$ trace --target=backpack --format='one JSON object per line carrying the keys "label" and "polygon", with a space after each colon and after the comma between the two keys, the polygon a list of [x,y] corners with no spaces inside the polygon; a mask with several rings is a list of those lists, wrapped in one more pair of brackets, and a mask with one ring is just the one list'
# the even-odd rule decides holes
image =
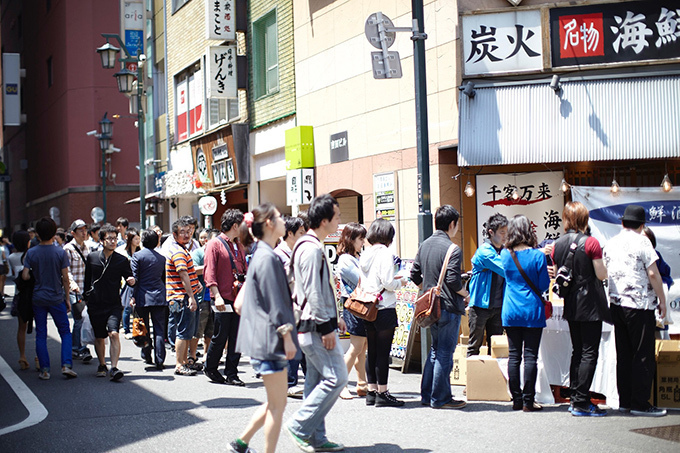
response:
{"label": "backpack", "polygon": [[562,299],[566,298],[570,292],[573,279],[573,269],[574,255],[577,249],[583,245],[588,236],[577,234],[575,238],[570,245],[568,249],[567,255],[562,266],[560,266],[556,273],[552,289],[552,291]]}
{"label": "backpack", "polygon": [[[298,301],[294,271],[294,261],[296,252],[302,243],[321,243],[321,241],[316,237],[309,234],[304,234],[297,242],[294,247],[289,261],[284,267],[291,296],[294,315],[295,316],[296,326],[299,326],[302,314],[307,303],[306,297],[302,302]],[[321,275],[323,272],[323,265],[321,269]]]}

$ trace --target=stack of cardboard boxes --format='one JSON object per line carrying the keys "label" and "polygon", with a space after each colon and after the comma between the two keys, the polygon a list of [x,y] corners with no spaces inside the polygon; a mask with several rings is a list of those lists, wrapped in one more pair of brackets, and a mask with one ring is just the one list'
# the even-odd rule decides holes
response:
{"label": "stack of cardboard boxes", "polygon": [[680,408],[680,341],[672,340],[657,340],[656,345],[656,359],[657,367],[655,384],[653,389],[654,395],[654,404],[659,407],[664,408]]}

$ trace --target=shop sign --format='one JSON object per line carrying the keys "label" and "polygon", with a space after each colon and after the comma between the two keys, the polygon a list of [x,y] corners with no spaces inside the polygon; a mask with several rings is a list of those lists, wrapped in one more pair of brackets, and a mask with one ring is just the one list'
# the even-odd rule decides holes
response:
{"label": "shop sign", "polygon": [[383,218],[392,222],[395,222],[396,218],[396,202],[395,195],[396,191],[395,180],[395,174],[392,172],[373,175],[374,195],[374,204],[376,215],[376,219]]}
{"label": "shop sign", "polygon": [[[132,57],[136,57],[139,54],[143,54],[145,49],[144,40],[145,8],[144,4],[142,0],[125,0],[123,3],[123,18],[122,25],[125,45]],[[136,62],[126,62],[126,68],[131,71],[136,72],[138,68]]]}
{"label": "shop sign", "polygon": [[210,40],[233,41],[236,39],[235,32],[235,21],[234,0],[206,0],[206,39]]}
{"label": "shop sign", "polygon": [[314,170],[310,168],[306,169],[288,170],[286,174],[286,200],[288,206],[297,206],[303,204],[309,204],[314,196]]}
{"label": "shop sign", "polygon": [[463,47],[464,71],[466,76],[481,74],[494,74],[512,72],[534,71],[543,69],[543,56],[541,14],[539,10],[512,11],[511,12],[463,16]]}
{"label": "shop sign", "polygon": [[[563,176],[563,172],[538,172],[514,175],[510,174],[499,174],[481,175],[476,177],[477,209],[477,225],[480,239],[482,238],[483,226],[490,216],[496,213],[502,214],[509,219],[519,214],[525,215],[531,222],[539,243],[545,240],[556,240],[564,231],[562,223],[562,212],[564,204],[564,196],[560,190],[560,186]],[[518,199],[512,199],[516,189]]]}
{"label": "shop sign", "polygon": [[189,193],[192,193],[194,188],[193,181],[194,180],[192,172],[186,171],[169,171],[165,176],[165,192],[166,197],[171,197]]}
{"label": "shop sign", "polygon": [[166,174],[166,172],[158,172],[154,174],[154,190],[157,191],[163,191],[164,187],[163,181]]}
{"label": "shop sign", "polygon": [[196,154],[196,169],[199,177],[201,181],[208,181],[208,172],[206,155],[201,148],[198,148]]}
{"label": "shop sign", "polygon": [[680,56],[680,3],[676,0],[662,0],[653,2],[646,1],[611,3],[569,8],[556,8],[550,10],[550,42],[553,67],[620,62],[632,62],[653,60],[676,59]]}
{"label": "shop sign", "polygon": [[348,159],[348,146],[347,131],[342,131],[344,132],[337,133],[330,136],[330,147],[331,163],[335,163],[349,160]]}
{"label": "shop sign", "polygon": [[228,159],[223,161],[213,163],[212,166],[213,180],[214,186],[217,186],[234,183],[236,181],[234,164],[232,159]]}
{"label": "shop sign", "polygon": [[226,159],[229,157],[228,149],[226,144],[222,144],[222,145],[214,147],[212,150],[213,162],[221,160]]}
{"label": "shop sign", "polygon": [[237,50],[236,46],[212,46],[207,49],[206,55],[208,76],[207,95],[208,98],[238,98],[237,73]]}
{"label": "shop sign", "polygon": [[205,196],[198,199],[198,204],[200,213],[205,216],[211,216],[216,212],[217,208],[217,200],[212,196]]}

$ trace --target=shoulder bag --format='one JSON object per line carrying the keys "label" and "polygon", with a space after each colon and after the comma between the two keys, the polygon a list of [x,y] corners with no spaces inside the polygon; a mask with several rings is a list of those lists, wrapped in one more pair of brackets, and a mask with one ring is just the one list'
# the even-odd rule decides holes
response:
{"label": "shoulder bag", "polygon": [[356,288],[345,302],[343,307],[355,316],[361,319],[371,322],[376,320],[379,308],[379,303],[382,299],[382,295],[385,289],[381,290],[377,295],[375,294],[368,293],[362,289],[361,290],[360,281]]}
{"label": "shoulder bag", "polygon": [[220,236],[217,237],[222,243],[226,249],[230,258],[233,276],[232,299],[235,301],[244,284],[246,275],[237,272],[236,264],[233,255],[233,251],[227,242]]}
{"label": "shoulder bag", "polygon": [[456,246],[455,244],[451,244],[448,249],[445,259],[443,263],[438,282],[436,286],[431,288],[417,299],[414,306],[414,320],[422,327],[428,327],[435,323],[439,320],[441,313],[441,309],[440,298],[441,288],[447,269],[450,258]]}
{"label": "shoulder bag", "polygon": [[551,301],[545,299],[543,295],[529,278],[524,270],[521,265],[514,251],[510,250],[510,253],[520,273],[526,282],[535,294],[538,295],[539,299],[543,302],[545,310],[545,316],[546,320],[551,318],[553,309]]}

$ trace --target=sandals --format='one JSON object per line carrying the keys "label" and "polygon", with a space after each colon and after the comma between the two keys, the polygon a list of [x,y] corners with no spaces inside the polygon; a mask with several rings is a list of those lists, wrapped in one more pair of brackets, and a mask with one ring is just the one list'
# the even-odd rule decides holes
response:
{"label": "sandals", "polygon": [[19,358],[20,369],[23,370],[30,368],[30,364],[29,363],[26,359],[22,358],[20,360]]}
{"label": "sandals", "polygon": [[340,398],[344,400],[350,400],[354,398],[354,397],[349,390],[348,386],[347,388],[346,386],[342,391],[340,395]]}
{"label": "sandals", "polygon": [[41,371],[40,363],[38,357],[35,357],[35,367],[37,371]]}

